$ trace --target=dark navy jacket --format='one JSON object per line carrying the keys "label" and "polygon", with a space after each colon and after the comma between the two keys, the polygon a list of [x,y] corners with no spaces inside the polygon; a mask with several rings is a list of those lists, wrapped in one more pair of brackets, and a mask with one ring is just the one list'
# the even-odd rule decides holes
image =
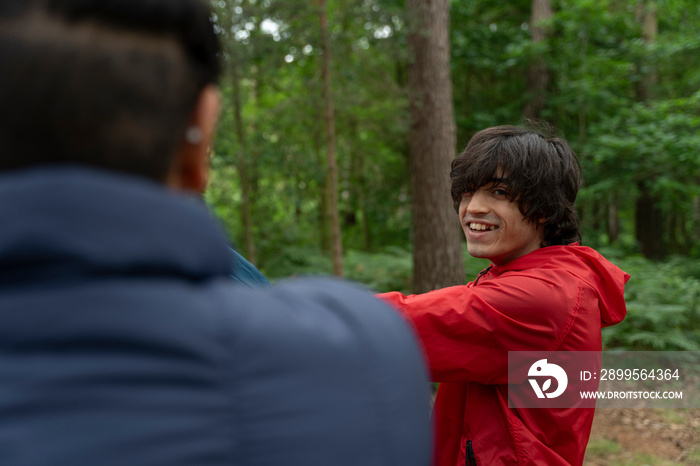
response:
{"label": "dark navy jacket", "polygon": [[428,465],[431,459],[426,376],[413,333],[396,313],[358,288],[332,280],[287,282],[262,291],[234,284],[228,276],[232,266],[224,235],[200,203],[173,194],[149,182],[87,169],[32,169],[0,176],[0,431],[0,466],[135,466],[142,465],[387,466]]}

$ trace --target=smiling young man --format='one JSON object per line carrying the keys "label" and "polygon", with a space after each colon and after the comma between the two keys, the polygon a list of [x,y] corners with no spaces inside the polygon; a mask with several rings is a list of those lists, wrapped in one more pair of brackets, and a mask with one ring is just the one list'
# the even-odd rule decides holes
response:
{"label": "smiling young man", "polygon": [[479,131],[452,164],[451,179],[452,197],[472,256],[488,259],[493,263],[471,283],[411,296],[395,292],[379,295],[399,309],[412,321],[423,343],[434,382],[440,382],[434,409],[436,428],[436,466],[492,465],[581,465],[591,428],[594,410],[578,408],[537,409],[508,407],[508,351],[601,351],[601,327],[616,324],[625,317],[624,286],[629,276],[590,248],[579,246],[580,235],[574,203],[582,181],[580,166],[572,150],[562,138],[548,138],[531,130],[510,126],[500,126]]}

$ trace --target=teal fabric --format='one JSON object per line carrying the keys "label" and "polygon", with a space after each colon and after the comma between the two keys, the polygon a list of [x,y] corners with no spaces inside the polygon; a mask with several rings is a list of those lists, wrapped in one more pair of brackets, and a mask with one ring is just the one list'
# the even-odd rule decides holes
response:
{"label": "teal fabric", "polygon": [[230,247],[230,251],[234,265],[230,275],[233,280],[252,288],[265,288],[270,286],[270,284],[266,277],[251,263],[247,260],[239,253],[234,249]]}

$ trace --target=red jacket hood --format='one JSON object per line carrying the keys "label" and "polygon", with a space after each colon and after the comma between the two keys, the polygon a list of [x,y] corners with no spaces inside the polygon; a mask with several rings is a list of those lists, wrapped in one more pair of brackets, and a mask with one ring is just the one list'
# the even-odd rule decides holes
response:
{"label": "red jacket hood", "polygon": [[574,243],[562,246],[550,246],[541,248],[501,266],[495,266],[487,273],[497,276],[510,271],[519,271],[536,268],[551,268],[562,269],[582,280],[588,282],[597,293],[599,298],[599,307],[602,326],[614,325],[622,321],[626,314],[626,307],[624,297],[624,285],[629,280],[630,276],[593,249]]}

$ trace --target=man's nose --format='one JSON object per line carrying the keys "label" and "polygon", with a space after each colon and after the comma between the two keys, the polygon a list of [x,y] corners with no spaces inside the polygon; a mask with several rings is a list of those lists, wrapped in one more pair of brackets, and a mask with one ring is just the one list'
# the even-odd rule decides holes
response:
{"label": "man's nose", "polygon": [[488,202],[487,195],[483,190],[477,190],[471,197],[467,206],[467,213],[470,214],[475,215],[487,213],[489,210],[489,206]]}

